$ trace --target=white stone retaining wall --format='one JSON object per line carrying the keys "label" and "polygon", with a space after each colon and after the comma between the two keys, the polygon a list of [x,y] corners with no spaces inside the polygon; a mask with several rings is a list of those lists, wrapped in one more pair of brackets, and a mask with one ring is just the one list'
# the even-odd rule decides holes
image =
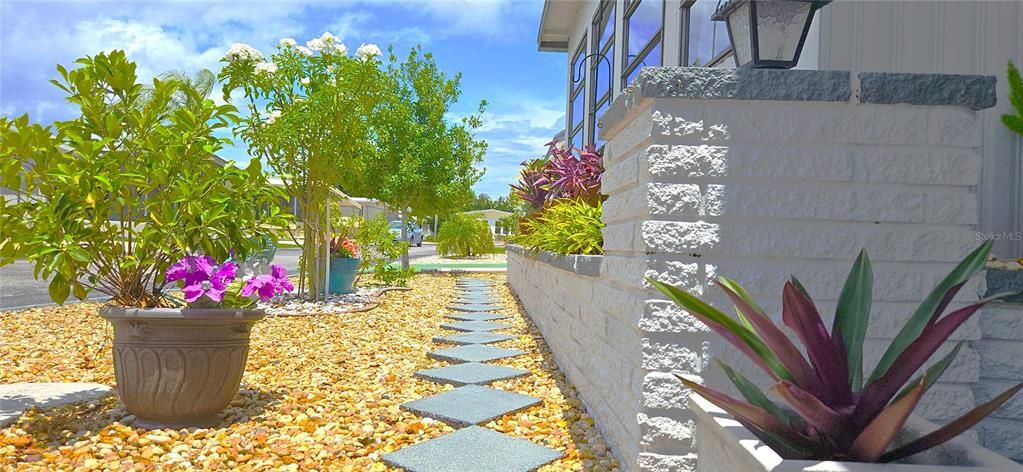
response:
{"label": "white stone retaining wall", "polygon": [[[928,292],[961,258],[979,244],[976,232],[981,136],[977,110],[993,105],[993,81],[988,78],[900,74],[860,74],[857,91],[848,72],[694,69],[665,67],[644,69],[630,92],[617,98],[603,119],[602,137],[608,141],[605,153],[604,260],[598,277],[576,278],[562,286],[549,286],[551,275],[541,262],[509,257],[509,276],[514,287],[533,318],[574,317],[567,326],[603,326],[604,336],[572,349],[601,358],[588,361],[615,373],[620,367],[637,369],[632,374],[614,373],[611,377],[633,389],[608,388],[601,392],[613,413],[591,404],[599,423],[611,417],[635,444],[618,447],[630,470],[691,470],[695,458],[693,418],[686,405],[687,394],[669,372],[685,372],[701,376],[713,386],[726,387],[722,374],[710,361],[715,356],[751,374],[757,370],[643,280],[650,276],[703,295],[721,308],[731,307],[710,281],[719,273],[740,281],[769,313],[779,314],[782,284],[796,273],[828,319],[854,257],[863,246],[869,251],[875,270],[874,308],[865,353],[865,365],[872,369],[896,331]],[[975,406],[982,364],[976,345],[966,345],[918,410],[926,419],[947,420]],[[557,351],[567,343],[558,338],[587,331],[544,329],[553,323],[537,321],[560,361],[568,355]],[[976,318],[959,329],[945,350],[959,340],[978,341],[982,335]],[[578,314],[554,301],[575,300],[578,293],[589,302]],[[578,367],[576,376],[606,384],[597,368]],[[976,282],[964,288],[953,309],[976,297]],[[539,300],[528,300],[541,286],[545,295]],[[528,270],[535,276],[511,275]]]}
{"label": "white stone retaining wall", "polygon": [[619,460],[635,471],[638,454],[639,425],[635,422],[642,402],[638,385],[641,380],[638,350],[640,333],[629,312],[612,298],[608,283],[600,279],[602,256],[558,256],[548,253],[529,255],[511,244],[508,248],[508,279],[520,301],[544,336],[559,366],[579,392],[581,398]]}
{"label": "white stone retaining wall", "polygon": [[[1023,382],[1023,305],[998,303],[985,308],[980,314],[981,340],[973,343],[979,354],[980,361],[980,380],[972,386],[977,402],[985,402],[1014,385]],[[1017,395],[981,423],[980,428],[983,445],[1018,461],[1023,461],[1023,396]]]}

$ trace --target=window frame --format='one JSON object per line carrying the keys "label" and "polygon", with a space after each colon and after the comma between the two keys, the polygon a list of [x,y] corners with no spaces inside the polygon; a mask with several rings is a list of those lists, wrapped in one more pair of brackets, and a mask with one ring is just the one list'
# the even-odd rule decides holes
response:
{"label": "window frame", "polygon": [[[591,43],[590,72],[590,84],[593,89],[593,94],[587,94],[587,115],[590,119],[591,124],[585,140],[585,145],[592,145],[596,143],[597,137],[597,119],[596,112],[605,102],[609,104],[613,95],[614,82],[613,78],[614,68],[614,53],[608,58],[608,54],[615,48],[616,24],[615,18],[616,0],[601,0],[598,8],[591,23]],[[597,86],[598,80],[607,80],[607,89],[602,96],[597,97]],[[610,28],[610,34],[606,44],[602,48],[600,42],[605,31],[601,27],[606,17],[605,28]],[[599,68],[604,64],[608,65],[607,78],[601,77]]]}
{"label": "window frame", "polygon": [[[577,68],[576,59],[586,56],[588,43],[587,42],[588,36],[584,34],[575,52],[569,65],[570,71],[569,76],[571,81],[568,102],[567,124],[566,128],[567,132],[567,142],[571,145],[579,144],[573,142],[573,138],[581,134],[585,124],[585,120],[587,113],[586,107],[587,105],[585,96],[581,97],[584,101],[582,109],[582,116],[577,126],[573,126],[574,118],[574,106],[576,98],[585,93],[585,88],[587,72],[584,61],[582,64],[584,67]],[[576,78],[576,74],[581,72],[581,76]]]}
{"label": "window frame", "polygon": [[[681,36],[683,40],[680,45],[679,56],[679,64],[684,67],[691,67],[689,64],[689,47],[691,36],[690,32],[691,20],[691,7],[699,0],[683,0],[680,6],[680,24]],[[707,63],[697,67],[715,67],[732,53],[732,47],[729,37],[729,43],[727,47],[719,53],[712,57]]]}
{"label": "window frame", "polygon": [[[655,0],[626,0],[623,17],[623,42],[622,61],[621,88],[628,87],[627,79],[638,67],[642,67],[644,61],[657,44],[661,44],[659,64],[664,65],[664,46],[663,42],[665,27],[665,21],[667,13],[667,2],[661,1],[662,7],[661,11],[660,28],[640,50],[632,61],[629,60],[629,39],[630,21],[632,16],[643,1],[657,1]],[[696,0],[687,0],[688,4]]]}

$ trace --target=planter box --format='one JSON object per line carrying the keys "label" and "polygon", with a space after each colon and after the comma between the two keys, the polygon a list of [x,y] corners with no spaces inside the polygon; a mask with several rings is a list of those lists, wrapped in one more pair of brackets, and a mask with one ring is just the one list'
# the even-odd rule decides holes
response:
{"label": "planter box", "polygon": [[[755,472],[939,472],[950,471],[973,472],[1023,472],[1023,466],[980,446],[959,437],[936,448],[918,454],[898,463],[882,464],[846,462],[794,460],[784,460],[728,414],[698,395],[691,395],[689,405],[697,418],[697,472],[721,472],[732,471]],[[904,443],[936,429],[937,425],[916,417],[911,417],[895,443]]]}
{"label": "planter box", "polygon": [[247,359],[250,327],[265,316],[262,310],[183,308],[154,308],[146,309],[105,306],[100,309],[100,315],[112,324],[114,330],[113,353],[117,390],[127,410],[138,418],[136,426],[145,428],[166,427],[211,426],[219,421],[218,414],[227,407],[238,390]]}

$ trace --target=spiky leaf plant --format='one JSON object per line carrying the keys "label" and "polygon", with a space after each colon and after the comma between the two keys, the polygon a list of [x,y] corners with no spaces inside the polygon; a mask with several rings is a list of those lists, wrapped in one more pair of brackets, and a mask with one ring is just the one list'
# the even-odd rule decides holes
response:
{"label": "spiky leaf plant", "polygon": [[958,346],[915,378],[915,374],[959,326],[990,301],[1001,296],[984,299],[943,316],[945,309],[965,283],[982,269],[992,246],[988,241],[969,255],[933,289],[898,333],[869,377],[864,375],[862,357],[870,309],[873,278],[869,259],[865,251],[860,253],[841,291],[833,325],[829,333],[811,297],[794,276],[783,288],[782,322],[796,334],[806,353],[782,331],[736,282],[720,276],[717,284],[735,304],[738,320],[729,316],[679,288],[653,280],[649,282],[749,357],[775,381],[772,391],[786,403],[791,411],[782,408],[733,368],[717,361],[746,401],[740,400],[706,387],[676,374],[685,385],[734,416],[781,456],[792,459],[833,460],[865,462],[890,462],[932,448],[968,430],[1014,395],[1023,385],[1019,384],[933,432],[892,450],[890,445],[921,398],[949,366],[959,350]]}

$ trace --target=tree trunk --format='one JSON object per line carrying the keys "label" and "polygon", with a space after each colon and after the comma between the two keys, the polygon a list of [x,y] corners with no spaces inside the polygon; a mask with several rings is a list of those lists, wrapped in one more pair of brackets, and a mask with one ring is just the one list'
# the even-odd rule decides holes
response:
{"label": "tree trunk", "polygon": [[401,261],[402,259],[402,269],[407,271],[410,267],[408,248],[409,239],[408,236],[408,211],[404,210],[403,209],[402,214],[401,239],[406,245],[403,251]]}

